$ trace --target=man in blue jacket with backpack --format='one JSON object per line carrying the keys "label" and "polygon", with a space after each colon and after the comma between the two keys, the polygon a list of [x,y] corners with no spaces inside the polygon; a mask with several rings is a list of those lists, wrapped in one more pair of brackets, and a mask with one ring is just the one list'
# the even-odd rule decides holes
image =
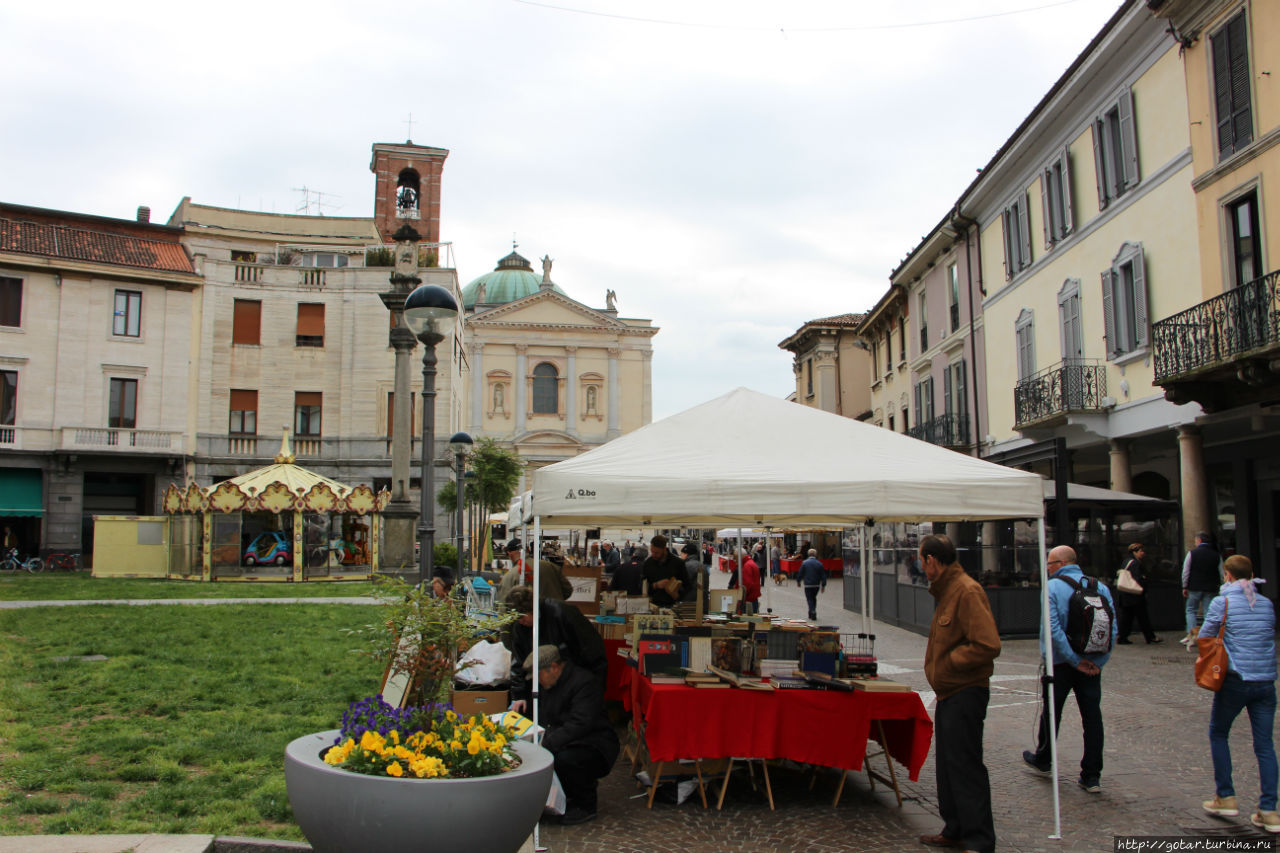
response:
{"label": "man in blue jacket with backpack", "polygon": [[[1100,793],[1100,777],[1103,766],[1104,731],[1101,710],[1101,670],[1108,660],[1116,638],[1118,628],[1111,591],[1097,579],[1084,575],[1073,548],[1058,545],[1049,552],[1047,563],[1049,578],[1049,619],[1052,648],[1054,699],[1054,733],[1056,737],[1067,695],[1074,691],[1084,730],[1084,752],[1078,786],[1091,793]],[[1041,773],[1051,773],[1051,758],[1047,711],[1048,679],[1043,686],[1037,750],[1023,752],[1023,761]],[[1046,644],[1042,636],[1042,652]]]}

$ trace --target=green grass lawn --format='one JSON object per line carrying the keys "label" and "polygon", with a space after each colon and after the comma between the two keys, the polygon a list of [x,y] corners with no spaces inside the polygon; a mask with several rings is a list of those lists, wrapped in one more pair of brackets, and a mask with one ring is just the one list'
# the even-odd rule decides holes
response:
{"label": "green grass lawn", "polygon": [[[227,605],[218,607],[94,605],[0,611],[0,835],[40,833],[205,833],[302,840],[288,805],[283,772],[283,749],[296,736],[337,726],[348,703],[376,692],[382,669],[352,651],[360,642],[342,631],[377,619],[374,605]],[[71,584],[104,585],[143,583],[57,578]],[[105,655],[106,661],[80,661],[86,655]],[[220,585],[190,584],[191,588],[217,589]],[[226,585],[244,595],[246,585]]]}
{"label": "green grass lawn", "polygon": [[0,573],[0,601],[77,600],[111,600],[177,598],[296,598],[360,596],[369,594],[373,586],[370,581],[332,582],[205,582],[142,578],[91,577],[88,572],[45,572],[40,574]]}

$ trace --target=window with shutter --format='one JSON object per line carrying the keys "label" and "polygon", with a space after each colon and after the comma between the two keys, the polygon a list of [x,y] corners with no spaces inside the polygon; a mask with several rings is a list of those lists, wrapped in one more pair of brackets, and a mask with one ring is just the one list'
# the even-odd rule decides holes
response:
{"label": "window with shutter", "polygon": [[0,425],[11,426],[16,425],[16,407],[18,384],[18,371],[0,370]]}
{"label": "window with shutter", "polygon": [[920,352],[922,353],[928,350],[929,345],[928,326],[927,303],[926,294],[922,291],[919,295],[919,306],[918,317]]}
{"label": "window with shutter", "polygon": [[1026,193],[1020,193],[1018,197],[1009,203],[1005,208],[1002,215],[1002,221],[1004,229],[1004,241],[1006,278],[1009,279],[1031,264],[1031,239],[1026,197]]}
{"label": "window with shutter", "polygon": [[1035,373],[1034,338],[1034,313],[1028,309],[1023,309],[1015,323],[1015,341],[1018,377],[1019,381],[1025,380]]}
{"label": "window with shutter", "polygon": [[1044,226],[1045,248],[1049,249],[1071,232],[1073,225],[1070,192],[1069,152],[1065,148],[1062,153],[1047,165],[1042,174],[1041,187]]}
{"label": "window with shutter", "polygon": [[1066,279],[1058,294],[1058,301],[1061,333],[1060,338],[1063,361],[1071,361],[1083,358],[1083,335],[1080,310],[1079,279]]}
{"label": "window with shutter", "polygon": [[260,345],[261,319],[261,300],[249,300],[235,299],[233,309],[233,345]]}
{"label": "window with shutter", "polygon": [[1109,203],[1137,184],[1140,176],[1137,153],[1136,124],[1132,91],[1126,88],[1112,101],[1107,104],[1091,125],[1098,187],[1099,210],[1105,209]]}
{"label": "window with shutter", "polygon": [[1251,90],[1246,18],[1243,10],[1211,37],[1212,62],[1218,153],[1220,159],[1228,157],[1247,146],[1252,140]]}
{"label": "window with shutter", "polygon": [[1108,359],[1120,358],[1149,345],[1149,323],[1144,258],[1141,244],[1125,243],[1117,254],[1110,268],[1102,273],[1104,325]]}
{"label": "window with shutter", "polygon": [[322,420],[322,392],[295,392],[295,436],[317,438],[321,436]]}
{"label": "window with shutter", "polygon": [[947,266],[948,299],[949,307],[950,333],[955,333],[960,328],[960,307],[958,273],[958,266],[955,262]]}
{"label": "window with shutter", "polygon": [[952,391],[955,402],[954,413],[963,416],[968,414],[968,402],[966,378],[966,362],[963,358],[950,365],[950,369],[952,377]]}
{"label": "window with shutter", "polygon": [[255,435],[257,431],[258,390],[242,390],[232,389],[230,392],[229,433],[235,435]]}
{"label": "window with shutter", "polygon": [[324,347],[325,313],[325,305],[313,303],[299,303],[297,307],[297,320],[296,347]]}
{"label": "window with shutter", "polygon": [[953,383],[952,373],[949,368],[944,373],[944,414],[949,415],[954,414]]}
{"label": "window with shutter", "polygon": [[[386,438],[391,440],[394,436],[394,402],[395,394],[393,390],[387,394],[386,422]],[[417,411],[416,392],[411,392],[409,409],[410,419],[410,437],[417,434],[416,420]]]}

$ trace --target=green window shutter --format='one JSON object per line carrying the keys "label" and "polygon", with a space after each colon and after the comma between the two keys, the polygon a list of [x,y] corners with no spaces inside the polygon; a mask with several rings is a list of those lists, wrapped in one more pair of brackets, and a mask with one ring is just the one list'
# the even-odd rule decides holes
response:
{"label": "green window shutter", "polygon": [[1229,34],[1230,24],[1220,30],[1212,36],[1211,43],[1217,143],[1219,157],[1223,158],[1233,153],[1234,149],[1231,101],[1232,88],[1229,43]]}
{"label": "green window shutter", "polygon": [[1051,165],[1043,171],[1041,177],[1041,194],[1043,221],[1044,247],[1046,251],[1051,249],[1056,237],[1053,225],[1053,216],[1051,208],[1052,200],[1053,170]]}
{"label": "green window shutter", "polygon": [[1243,11],[1227,25],[1229,57],[1231,73],[1231,112],[1233,151],[1238,151],[1252,141],[1251,101],[1250,96],[1250,75],[1245,15]]}
{"label": "green window shutter", "polygon": [[1020,270],[1031,264],[1031,237],[1029,225],[1029,217],[1028,202],[1025,192],[1019,199],[1016,206],[1017,210],[1020,240],[1018,266]]}
{"label": "green window shutter", "polygon": [[1011,229],[1013,225],[1011,211],[1006,208],[1002,214],[1002,221],[1004,252],[1004,257],[1005,277],[1007,281],[1012,278],[1014,270],[1012,252],[1012,234]]}
{"label": "green window shutter", "polygon": [[1109,202],[1106,180],[1105,151],[1105,145],[1103,140],[1104,126],[1101,119],[1096,119],[1091,126],[1097,188],[1099,211],[1105,210]]}
{"label": "green window shutter", "polygon": [[1062,204],[1062,231],[1064,235],[1072,232],[1073,228],[1072,201],[1070,184],[1071,184],[1070,156],[1069,147],[1064,147],[1061,159],[1061,171],[1060,175]]}

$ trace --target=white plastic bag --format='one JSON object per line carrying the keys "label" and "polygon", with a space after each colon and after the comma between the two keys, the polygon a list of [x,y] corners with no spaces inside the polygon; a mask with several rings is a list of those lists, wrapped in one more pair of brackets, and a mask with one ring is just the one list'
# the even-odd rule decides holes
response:
{"label": "white plastic bag", "polygon": [[544,809],[545,812],[555,815],[562,815],[565,813],[567,802],[566,796],[557,775],[553,771],[552,783]]}
{"label": "white plastic bag", "polygon": [[511,662],[511,653],[503,644],[486,641],[481,641],[470,648],[461,658],[455,677],[456,681],[472,685],[493,685],[504,681],[508,678]]}

